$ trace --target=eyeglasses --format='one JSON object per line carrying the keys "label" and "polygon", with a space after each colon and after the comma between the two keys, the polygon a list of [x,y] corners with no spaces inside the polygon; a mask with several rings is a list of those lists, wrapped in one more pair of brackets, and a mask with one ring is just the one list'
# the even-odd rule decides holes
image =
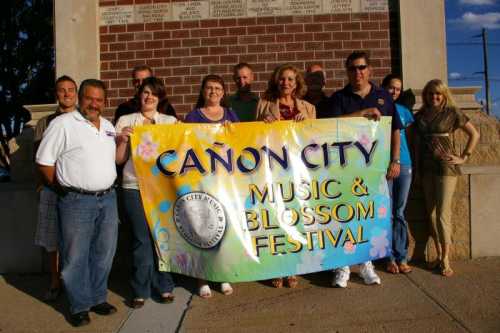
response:
{"label": "eyeglasses", "polygon": [[204,89],[208,91],[216,91],[218,92],[223,90],[223,88],[216,86],[205,86]]}
{"label": "eyeglasses", "polygon": [[368,66],[369,65],[352,65],[348,67],[348,71],[353,72],[355,72],[357,70],[361,71],[365,70]]}

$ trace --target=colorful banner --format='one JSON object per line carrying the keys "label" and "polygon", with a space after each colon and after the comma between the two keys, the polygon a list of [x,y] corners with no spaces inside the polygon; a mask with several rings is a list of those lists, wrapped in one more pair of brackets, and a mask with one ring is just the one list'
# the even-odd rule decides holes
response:
{"label": "colorful banner", "polygon": [[281,121],[270,124],[260,123],[243,123],[223,125],[195,124],[153,125],[134,128],[131,148],[146,215],[155,240],[160,260],[160,269],[209,280],[231,282],[261,280],[275,277],[309,273],[381,258],[390,255],[390,202],[385,175],[389,160],[390,142],[390,118],[384,117],[378,122],[357,118],[310,120],[301,122]]}

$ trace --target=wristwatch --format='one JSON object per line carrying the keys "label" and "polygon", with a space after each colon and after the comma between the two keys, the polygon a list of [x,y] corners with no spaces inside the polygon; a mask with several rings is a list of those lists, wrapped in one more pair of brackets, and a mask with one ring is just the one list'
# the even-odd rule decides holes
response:
{"label": "wristwatch", "polygon": [[394,159],[390,162],[393,163],[400,164],[400,159]]}

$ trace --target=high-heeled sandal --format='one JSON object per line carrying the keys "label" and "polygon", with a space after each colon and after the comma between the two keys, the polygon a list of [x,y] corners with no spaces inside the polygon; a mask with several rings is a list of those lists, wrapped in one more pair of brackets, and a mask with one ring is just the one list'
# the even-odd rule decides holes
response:
{"label": "high-heeled sandal", "polygon": [[412,272],[412,268],[406,263],[400,263],[398,269],[399,267],[399,272],[403,274],[408,274]]}
{"label": "high-heeled sandal", "polygon": [[175,296],[171,293],[165,293],[161,295],[160,303],[166,304],[173,303],[175,299]]}
{"label": "high-heeled sandal", "polygon": [[450,266],[449,261],[446,257],[442,262],[440,268],[441,266],[441,275],[445,277],[451,277],[454,273]]}
{"label": "high-heeled sandal", "polygon": [[391,261],[387,264],[386,271],[393,274],[397,274],[399,273],[399,269],[397,264],[395,262]]}
{"label": "high-heeled sandal", "polygon": [[293,275],[291,276],[289,276],[286,278],[287,282],[289,288],[296,288],[298,285],[298,281],[297,276]]}
{"label": "high-heeled sandal", "polygon": [[271,280],[271,285],[272,283],[273,287],[278,288],[282,288],[283,286],[283,279],[281,278],[275,278]]}
{"label": "high-heeled sandal", "polygon": [[441,269],[441,275],[445,277],[451,277],[454,273],[454,271],[449,267],[445,267]]}
{"label": "high-heeled sandal", "polygon": [[134,309],[139,309],[143,307],[145,303],[145,299],[141,298],[134,298],[130,303],[130,307]]}

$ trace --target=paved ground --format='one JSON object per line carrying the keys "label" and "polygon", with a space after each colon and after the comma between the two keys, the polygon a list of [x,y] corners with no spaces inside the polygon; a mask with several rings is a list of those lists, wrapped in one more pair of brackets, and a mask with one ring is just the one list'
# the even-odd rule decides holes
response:
{"label": "paved ground", "polygon": [[243,283],[235,285],[235,293],[231,296],[225,296],[215,291],[213,299],[205,300],[191,294],[193,281],[189,279],[175,290],[176,300],[174,304],[164,305],[149,301],[143,309],[132,311],[125,306],[124,300],[130,297],[126,273],[114,271],[110,283],[110,301],[118,307],[118,313],[109,317],[92,316],[92,325],[78,329],[72,328],[67,321],[67,305],[63,298],[51,306],[41,302],[40,297],[49,277],[43,275],[5,275],[0,278],[0,333],[35,332],[117,332],[121,333],[162,332],[310,332],[500,332],[500,257],[453,263],[457,273],[449,280],[418,267],[409,275],[390,275],[379,271],[383,281],[382,286],[367,286],[353,273],[348,289],[335,289],[329,287],[331,276],[328,272],[303,276],[297,289],[274,289],[264,283]]}

